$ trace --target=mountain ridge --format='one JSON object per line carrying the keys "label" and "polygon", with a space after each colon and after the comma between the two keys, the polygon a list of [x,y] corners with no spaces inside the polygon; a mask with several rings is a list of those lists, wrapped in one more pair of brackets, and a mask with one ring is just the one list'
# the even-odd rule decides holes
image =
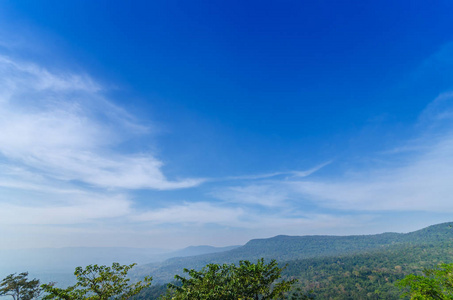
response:
{"label": "mountain ridge", "polygon": [[453,222],[446,222],[426,227],[409,233],[403,233],[387,232],[378,234],[341,236],[327,235],[313,235],[297,236],[279,235],[265,239],[252,239],[243,246],[227,251],[216,253],[179,258],[172,258],[160,263],[155,263],[138,266],[135,272],[136,276],[152,275],[157,282],[170,281],[176,273],[181,275],[183,268],[198,269],[209,263],[236,263],[241,260],[255,260],[260,258],[275,259],[281,262],[303,259],[344,255],[380,250],[397,245],[421,244],[426,243],[453,241]]}

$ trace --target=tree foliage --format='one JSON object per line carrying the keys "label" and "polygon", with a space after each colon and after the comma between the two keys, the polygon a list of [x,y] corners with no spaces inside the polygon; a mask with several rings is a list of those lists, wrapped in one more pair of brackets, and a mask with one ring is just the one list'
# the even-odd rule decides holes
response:
{"label": "tree foliage", "polygon": [[28,272],[23,272],[18,275],[14,274],[11,274],[4,278],[0,284],[0,296],[12,296],[14,300],[29,300],[38,297],[41,291],[39,284],[39,280],[35,279],[31,280],[27,280]]}
{"label": "tree foliage", "polygon": [[184,272],[188,274],[188,278],[177,275],[175,277],[181,284],[169,284],[169,288],[168,292],[162,299],[187,300],[193,300],[191,299],[204,300],[216,299],[235,300],[240,299],[244,300],[263,299],[276,299],[283,296],[285,292],[289,291],[295,280],[284,280],[278,281],[284,268],[279,268],[277,263],[274,259],[269,264],[264,263],[264,259],[259,259],[256,264],[246,261],[240,261],[239,266],[232,264],[209,264],[200,271],[184,269]]}
{"label": "tree foliage", "polygon": [[403,296],[408,296],[412,299],[453,299],[453,264],[442,264],[437,268],[424,270],[424,275],[418,275],[410,274],[397,283],[402,288],[408,287],[409,291],[403,294]]}
{"label": "tree foliage", "polygon": [[372,251],[350,255],[287,261],[283,262],[288,265],[281,276],[293,277],[299,280],[295,287],[300,287],[303,292],[313,295],[315,299],[392,299],[398,299],[404,291],[398,288],[395,283],[411,273],[421,275],[423,270],[434,268],[440,263],[452,262],[453,256],[453,242],[443,242],[431,243],[410,245],[405,244],[386,247],[378,251]]}
{"label": "tree foliage", "polygon": [[106,266],[90,265],[85,268],[77,267],[74,274],[77,278],[77,284],[64,289],[55,287],[51,284],[46,284],[42,285],[44,291],[48,293],[43,299],[54,299],[77,300],[85,299],[94,300],[119,299],[127,299],[138,293],[144,288],[148,287],[151,283],[152,277],[145,277],[143,281],[140,281],[134,284],[130,284],[130,279],[126,278],[128,271],[137,264],[125,265],[121,265],[117,263],[113,263],[111,267]]}

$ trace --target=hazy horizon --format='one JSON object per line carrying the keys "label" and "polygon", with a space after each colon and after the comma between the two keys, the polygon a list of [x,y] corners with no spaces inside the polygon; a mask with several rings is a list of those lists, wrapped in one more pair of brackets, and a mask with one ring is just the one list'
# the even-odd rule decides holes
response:
{"label": "hazy horizon", "polygon": [[0,249],[82,247],[119,247],[176,249],[199,245],[225,246],[241,245],[252,239],[284,235],[347,235],[413,231],[434,224],[450,221],[453,210],[453,37],[453,3],[448,1],[397,3],[393,1],[340,3],[333,1],[300,2],[224,1],[195,2],[177,1],[42,1],[4,1],[0,3],[0,236]]}
{"label": "hazy horizon", "polygon": [[31,250],[52,250],[75,249],[126,249],[147,250],[151,250],[155,252],[150,252],[150,254],[157,254],[170,253],[191,248],[206,247],[218,248],[239,247],[244,245],[248,243],[249,241],[257,239],[267,239],[279,236],[317,236],[321,235],[326,236],[340,236],[373,235],[377,235],[387,233],[408,233],[412,232],[428,227],[432,225],[438,225],[437,223],[435,224],[431,224],[427,226],[422,228],[418,228],[411,231],[398,232],[396,231],[385,231],[373,233],[353,234],[350,235],[346,234],[333,234],[331,235],[327,234],[311,235],[313,234],[299,235],[275,235],[266,237],[256,238],[252,238],[243,244],[231,245],[220,246],[204,244],[196,245],[188,245],[183,247],[177,248],[164,248],[142,247],[138,247],[118,246],[114,247],[110,246],[74,246],[52,247],[39,247],[17,248],[4,248],[0,249],[0,251]]}
{"label": "hazy horizon", "polygon": [[[111,265],[114,261],[123,264],[136,264],[141,268],[170,264],[173,258],[179,258],[192,257],[193,260],[197,256],[215,258],[212,254],[223,252],[240,248],[245,245],[233,245],[225,247],[215,247],[207,245],[199,245],[176,249],[137,248],[129,247],[72,247],[50,248],[6,249],[0,249],[0,278],[10,274],[22,272],[28,272],[30,278],[39,278],[44,282],[57,281],[61,287],[74,284],[73,272],[76,267],[80,266],[84,267],[90,265]],[[250,244],[255,246],[254,251],[263,251],[256,248],[257,243],[261,242],[256,240]],[[437,229],[441,228],[440,224],[433,224]],[[254,246],[249,247],[245,246],[250,251]],[[329,237],[334,238],[339,236],[330,235]],[[271,237],[271,240],[282,236]],[[309,239],[307,243],[314,242]],[[425,228],[419,228],[426,232]],[[363,235],[366,236],[376,236],[374,235]],[[281,245],[284,249],[286,245]]]}

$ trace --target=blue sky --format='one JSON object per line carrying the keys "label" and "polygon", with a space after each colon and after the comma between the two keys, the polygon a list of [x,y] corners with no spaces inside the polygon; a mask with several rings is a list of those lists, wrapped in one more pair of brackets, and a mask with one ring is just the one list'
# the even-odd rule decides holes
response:
{"label": "blue sky", "polygon": [[389,231],[403,232],[450,220],[453,209],[453,69],[453,4],[449,1],[190,1],[44,1],[1,1],[0,6],[0,220],[1,248],[85,246],[122,246],[174,248],[200,244],[224,246],[279,234],[365,234]]}

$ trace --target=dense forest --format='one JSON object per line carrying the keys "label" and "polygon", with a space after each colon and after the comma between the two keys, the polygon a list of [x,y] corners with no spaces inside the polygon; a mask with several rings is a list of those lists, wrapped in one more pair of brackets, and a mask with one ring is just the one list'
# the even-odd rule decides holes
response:
{"label": "dense forest", "polygon": [[160,263],[145,264],[137,267],[131,275],[137,278],[152,274],[155,283],[161,284],[171,281],[175,274],[179,274],[184,268],[199,269],[210,263],[237,263],[241,260],[248,260],[252,261],[262,258],[270,260],[274,259],[281,263],[314,258],[333,257],[365,253],[372,253],[376,251],[394,251],[395,247],[400,246],[404,247],[420,245],[427,246],[447,242],[453,241],[453,222],[435,225],[413,232],[404,234],[398,233],[387,233],[372,235],[342,236],[277,236],[272,238],[251,240],[243,246],[227,251],[216,253],[188,257],[172,258]]}
{"label": "dense forest", "polygon": [[[319,236],[297,237],[279,236],[269,239],[253,240],[244,246],[230,251],[218,253],[217,262],[214,255],[198,256],[190,258],[193,262],[186,264],[190,267],[205,263],[210,263],[214,259],[215,263],[233,262],[239,259],[241,252],[243,259],[252,259],[260,255],[268,259],[272,256],[280,262],[280,266],[287,266],[282,274],[284,279],[299,279],[288,298],[297,291],[304,296],[309,295],[315,299],[397,299],[405,292],[394,284],[409,274],[421,274],[425,268],[432,268],[441,263],[453,263],[453,223],[444,223],[406,234],[387,233],[378,235],[337,237],[327,236]],[[158,283],[143,291],[136,299],[157,299],[159,295],[165,292],[165,286]],[[179,265],[189,261],[186,257],[167,261],[160,267],[155,266],[155,272],[166,266],[173,270],[173,274],[180,274],[182,268],[175,272]],[[286,259],[284,258],[301,257],[297,259]]]}
{"label": "dense forest", "polygon": [[403,293],[394,283],[409,274],[421,274],[424,269],[436,267],[440,263],[448,263],[453,262],[453,242],[439,242],[434,244],[409,245],[394,246],[384,250],[352,255],[288,261],[284,276],[295,278],[299,280],[297,286],[304,291],[311,291],[316,299],[396,299]]}
{"label": "dense forest", "polygon": [[[394,284],[409,274],[422,274],[424,269],[436,267],[440,263],[453,263],[453,242],[439,242],[415,245],[401,245],[393,246],[383,250],[378,250],[357,254],[304,259],[281,262],[281,266],[287,265],[282,275],[284,279],[298,279],[292,290],[287,296],[291,300],[291,294],[298,292],[304,295],[309,295],[314,299],[397,299],[405,292]],[[166,291],[166,286],[157,284],[143,291],[135,299],[156,299]]]}

